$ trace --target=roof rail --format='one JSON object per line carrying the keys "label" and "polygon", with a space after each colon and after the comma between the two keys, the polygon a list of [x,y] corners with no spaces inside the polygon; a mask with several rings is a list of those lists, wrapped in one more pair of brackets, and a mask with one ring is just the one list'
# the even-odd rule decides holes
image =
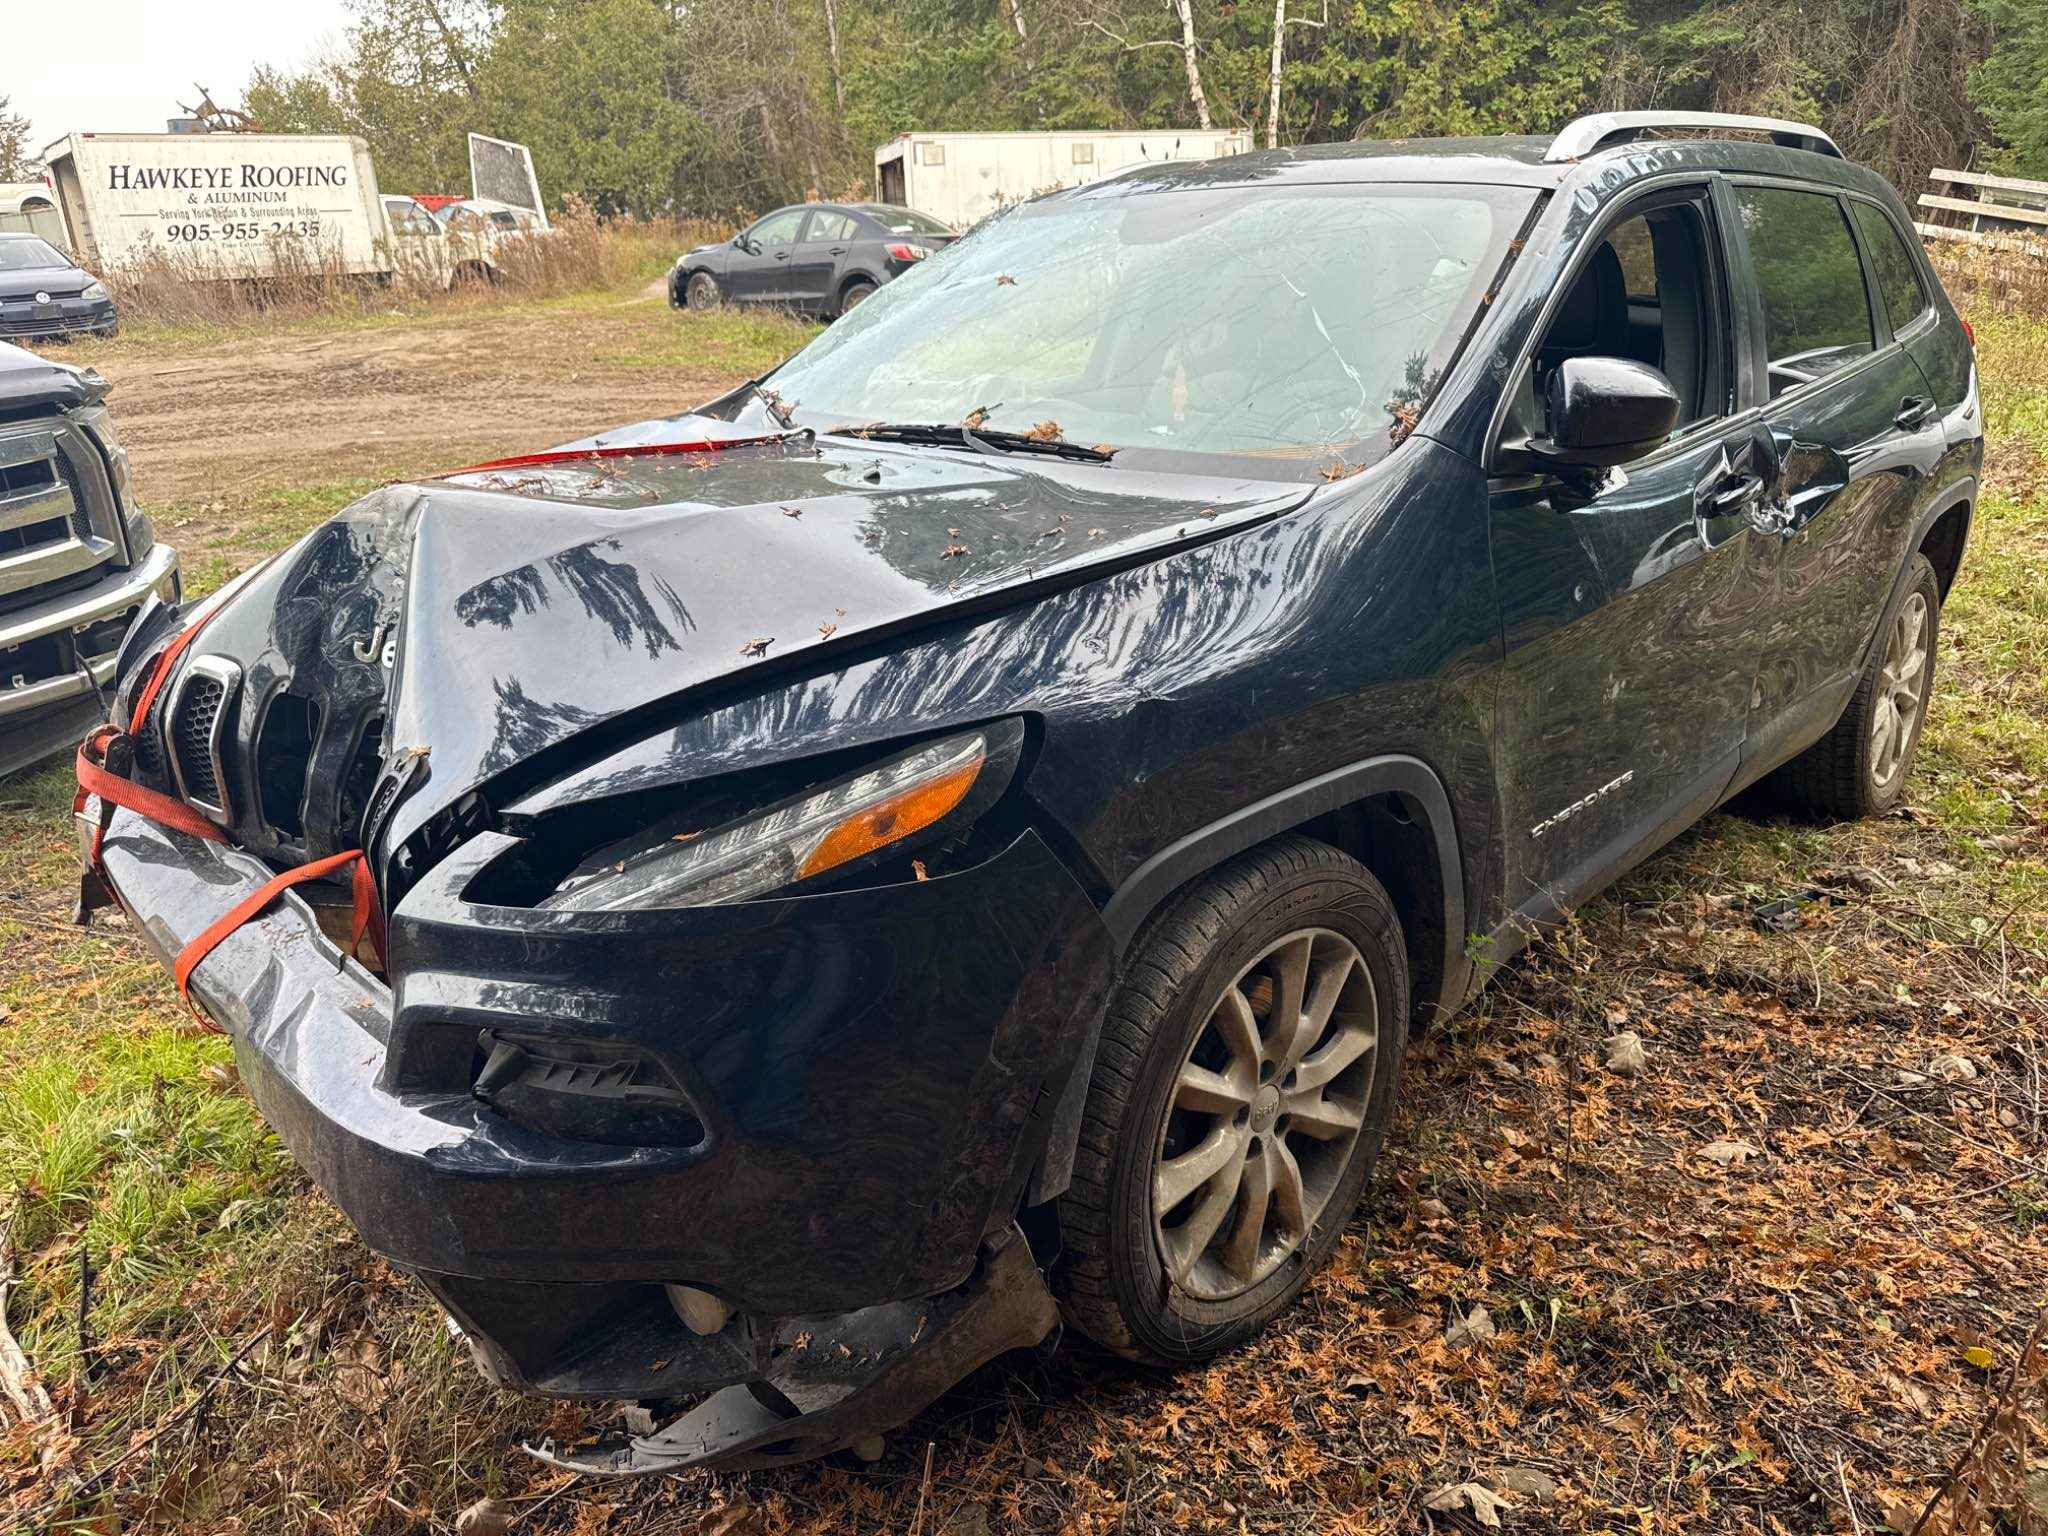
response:
{"label": "roof rail", "polygon": [[1787,120],[1755,116],[1709,112],[1644,110],[1591,114],[1572,121],[1557,136],[1544,156],[1546,163],[1573,161],[1613,143],[1627,142],[1663,130],[1744,130],[1767,134],[1775,144],[1845,158],[1833,139],[1816,127]]}

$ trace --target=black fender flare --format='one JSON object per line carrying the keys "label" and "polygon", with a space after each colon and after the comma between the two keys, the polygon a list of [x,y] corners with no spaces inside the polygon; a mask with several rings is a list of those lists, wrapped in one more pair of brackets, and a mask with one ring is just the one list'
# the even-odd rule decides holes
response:
{"label": "black fender flare", "polygon": [[[1101,912],[1120,962],[1144,923],[1177,889],[1241,852],[1360,800],[1387,794],[1399,796],[1410,815],[1426,827],[1434,840],[1442,884],[1444,954],[1437,997],[1420,1001],[1443,1013],[1456,1008],[1466,995],[1472,966],[1466,952],[1465,870],[1450,798],[1438,774],[1423,760],[1406,754],[1384,754],[1344,765],[1267,796],[1180,837],[1149,857],[1121,882]],[[1098,1013],[1055,1109],[1046,1145],[1031,1181],[1026,1203],[1038,1204],[1062,1192],[1070,1182],[1075,1149],[1103,1020]]]}

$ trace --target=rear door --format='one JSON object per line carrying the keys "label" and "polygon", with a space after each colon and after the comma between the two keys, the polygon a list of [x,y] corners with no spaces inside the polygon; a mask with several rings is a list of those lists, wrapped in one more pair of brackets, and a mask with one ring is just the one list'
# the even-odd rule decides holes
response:
{"label": "rear door", "polygon": [[840,272],[854,241],[857,222],[852,214],[833,208],[814,209],[809,224],[791,262],[790,300],[796,307],[819,311],[830,309],[835,299]]}
{"label": "rear door", "polygon": [[745,303],[778,304],[788,303],[791,289],[791,265],[809,209],[799,206],[776,211],[760,220],[733,242],[724,288],[727,299]]}
{"label": "rear door", "polygon": [[1745,179],[1730,186],[1753,285],[1760,353],[1754,360],[1776,467],[1770,515],[1776,585],[1749,726],[1751,762],[1761,766],[1804,746],[1831,726],[1854,683],[1902,562],[1943,446],[1941,414],[1925,376],[1899,335],[1866,267],[1852,200],[1828,187]]}
{"label": "rear door", "polygon": [[1677,433],[1654,454],[1603,475],[1535,474],[1492,480],[1494,564],[1505,646],[1497,718],[1511,906],[1539,919],[1579,900],[1717,802],[1739,763],[1769,581],[1755,561],[1768,463],[1734,337],[1739,321],[1720,202],[1706,179],[1639,196],[1610,218],[1560,286],[1560,296],[1517,385],[1505,431],[1541,433],[1542,377],[1571,356],[1622,356],[1662,369],[1682,401]]}

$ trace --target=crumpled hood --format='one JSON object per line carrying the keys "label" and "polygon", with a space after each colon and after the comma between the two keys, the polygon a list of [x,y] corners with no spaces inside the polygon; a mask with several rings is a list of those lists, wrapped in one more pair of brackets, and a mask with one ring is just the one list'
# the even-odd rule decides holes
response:
{"label": "crumpled hood", "polygon": [[[975,605],[1024,599],[1035,586],[1069,584],[1290,509],[1310,493],[1298,483],[1164,475],[1055,460],[933,452],[798,434],[777,443],[471,472],[376,491],[304,540],[227,601],[195,650],[236,659],[245,670],[241,733],[251,735],[266,694],[285,687],[318,703],[321,717],[306,800],[309,851],[353,844],[364,785],[324,823],[318,809],[347,775],[364,720],[386,714],[380,749],[391,779],[406,770],[405,798],[383,839],[388,848],[472,789],[498,779],[522,789],[635,732],[657,730],[692,693],[770,679]],[[686,417],[575,446],[731,436],[726,423]],[[238,814],[238,833],[260,849],[266,830]]]}
{"label": "crumpled hood", "polygon": [[102,400],[109,390],[106,381],[95,371],[49,361],[12,344],[0,343],[0,418],[48,410],[70,410]]}

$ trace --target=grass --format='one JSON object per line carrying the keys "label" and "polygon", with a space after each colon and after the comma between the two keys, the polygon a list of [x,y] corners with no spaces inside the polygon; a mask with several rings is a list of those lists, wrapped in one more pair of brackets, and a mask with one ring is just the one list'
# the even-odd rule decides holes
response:
{"label": "grass", "polygon": [[[100,1470],[153,1434],[73,1515],[177,1532],[443,1530],[470,1500],[502,1491],[526,1501],[521,1531],[688,1530],[745,1506],[764,1531],[1024,1530],[1419,1530],[1429,1489],[1519,1465],[1563,1482],[1555,1504],[1519,1503],[1510,1526],[1551,1529],[1874,1529],[1900,1499],[1918,1505],[1981,1411],[1988,1377],[1963,1357],[1986,1340],[2004,1370],[2048,1264],[2048,1177],[2038,1175],[2048,902],[2048,325],[1957,282],[1978,331],[1994,460],[1961,578],[1946,609],[1936,698],[1906,811],[1880,822],[1823,827],[1757,814],[1716,814],[1513,966],[1476,1007],[1419,1043],[1378,1193],[1302,1306],[1245,1351],[1182,1378],[1144,1378],[1070,1347],[1049,1364],[985,1370],[922,1421],[880,1467],[574,1488],[509,1451],[516,1437],[583,1431],[593,1414],[511,1398],[484,1385],[422,1294],[371,1256],[292,1164],[238,1089],[224,1041],[197,1030],[135,937],[107,918],[85,933],[63,922],[72,876],[68,772],[56,768],[0,786],[0,1191],[25,1276],[9,1316],[70,1417],[58,1464]],[[156,508],[198,591],[294,538],[377,482],[358,477],[221,504]],[[737,370],[785,353],[803,328],[779,316],[691,316],[614,360],[659,368],[716,355]],[[0,1428],[0,1510],[52,1512],[32,1441]],[[1598,1040],[1623,1024],[1645,1034],[1653,1067],[1640,1083],[1601,1073]],[[1483,1303],[1503,1330],[1491,1351],[1445,1352],[1442,1322]],[[1834,893],[1790,933],[1758,931],[1751,910],[1807,889]],[[1899,1086],[1944,1048],[1983,1063],[1972,1084]],[[1759,1147],[1749,1171],[1703,1165],[1696,1148],[1723,1134]],[[617,286],[539,301],[564,310],[643,301]]]}

